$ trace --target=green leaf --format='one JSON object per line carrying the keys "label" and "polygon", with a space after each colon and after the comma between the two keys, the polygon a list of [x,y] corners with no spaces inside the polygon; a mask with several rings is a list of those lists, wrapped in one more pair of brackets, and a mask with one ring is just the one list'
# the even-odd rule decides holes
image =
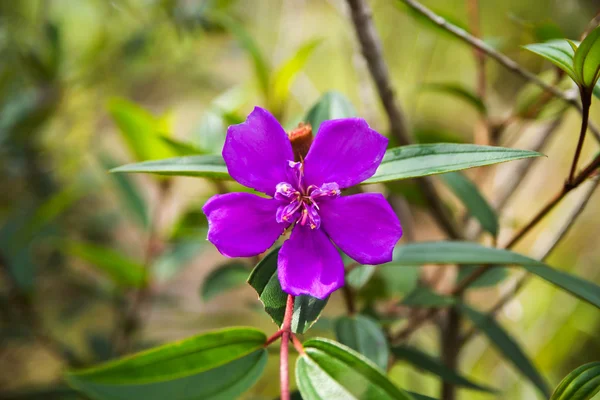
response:
{"label": "green leaf", "polygon": [[202,155],[198,156],[188,156],[171,158],[159,160],[128,164],[109,170],[113,173],[119,172],[122,173],[146,173],[163,175],[201,177],[215,179],[231,179],[227,171],[227,168],[222,157],[215,155]]}
{"label": "green leaf", "polygon": [[575,51],[573,62],[575,74],[579,78],[578,83],[587,88],[593,88],[597,82],[600,75],[600,27],[596,27],[593,31],[588,34]]}
{"label": "green leaf", "polygon": [[369,360],[353,350],[331,340],[316,338],[304,343],[305,354],[298,358],[296,364],[296,381],[301,394],[304,400],[357,399],[372,399],[383,400],[387,399],[406,400],[412,400],[412,397],[392,384],[384,374]]}
{"label": "green leaf", "polygon": [[[501,282],[509,276],[509,269],[501,267],[495,267],[488,270],[481,276],[479,278],[469,285],[469,288],[474,289],[479,288],[483,288],[495,286]],[[460,266],[456,280],[456,282],[460,282],[470,275],[479,268],[479,266],[469,265]]]}
{"label": "green leaf", "polygon": [[460,309],[472,322],[477,328],[487,336],[490,341],[503,355],[508,360],[525,376],[535,385],[547,399],[550,395],[550,390],[547,383],[537,370],[531,361],[523,351],[517,342],[496,322],[494,318],[475,310],[464,304],[458,304]]}
{"label": "green leaf", "polygon": [[323,94],[320,98],[311,108],[308,112],[305,118],[306,122],[310,123],[314,134],[317,134],[321,123],[324,121],[328,120],[353,117],[356,116],[356,110],[350,101],[341,93],[334,91],[330,91]]}
{"label": "green leaf", "polygon": [[573,49],[567,40],[561,39],[563,40],[554,40],[547,42],[527,45],[523,47],[532,52],[541,56],[551,62],[559,68],[566,72],[575,82],[579,82],[573,66],[575,53]]}
{"label": "green leaf", "polygon": [[[257,291],[260,300],[263,304],[266,311],[278,326],[282,326],[287,300],[287,293],[283,292],[277,276],[277,261],[280,248],[276,248],[263,258],[255,267],[248,278],[248,283]],[[308,296],[295,296],[292,324],[292,331],[299,334],[305,333],[317,320],[326,304],[328,299],[322,300]]]}
{"label": "green leaf", "polygon": [[448,94],[465,102],[474,107],[476,111],[483,115],[487,115],[487,109],[481,98],[470,90],[459,84],[445,83],[426,83],[419,88],[423,91],[436,92]]}
{"label": "green leaf", "polygon": [[563,379],[555,390],[550,400],[589,400],[593,398],[595,394],[600,393],[600,362],[592,362],[576,368]]}
{"label": "green leaf", "polygon": [[353,316],[344,316],[337,319],[335,325],[335,331],[336,339],[341,343],[355,350],[375,363],[382,371],[386,371],[389,354],[386,336],[377,322],[368,317],[359,315]]}
{"label": "green leaf", "polygon": [[156,400],[188,400],[192,399],[215,400],[227,400],[235,398],[252,386],[261,375],[267,360],[267,353],[264,347],[266,336],[260,331],[250,328],[231,328],[206,333],[177,342],[171,343],[91,368],[67,373],[67,380],[75,388],[98,400],[128,400],[133,399]]}
{"label": "green leaf", "polygon": [[475,184],[462,174],[457,172],[440,175],[442,179],[459,199],[463,202],[470,215],[477,219],[484,229],[494,236],[498,235],[498,220],[494,210],[480,192]]}
{"label": "green leaf", "polygon": [[383,160],[374,175],[362,183],[376,183],[411,178],[456,171],[464,169],[494,164],[526,158],[537,157],[542,154],[533,151],[504,148],[500,147],[463,144],[440,143],[438,144],[420,144],[397,147],[387,150]]}
{"label": "green leaf", "polygon": [[199,155],[204,154],[203,150],[190,143],[167,137],[162,136],[158,138],[169,147],[173,153],[179,156]]}
{"label": "green leaf", "polygon": [[253,63],[254,71],[259,83],[259,86],[264,96],[267,97],[269,92],[271,70],[267,61],[263,54],[260,50],[257,43],[249,33],[245,30],[240,22],[233,19],[226,14],[213,12],[211,15],[211,19],[216,23],[220,25],[236,37],[237,40],[242,47],[249,55]]}
{"label": "green leaf", "polygon": [[346,283],[352,287],[357,290],[361,288],[366,284],[376,271],[377,267],[372,265],[360,265],[350,271],[346,275]]}
{"label": "green leaf", "polygon": [[224,119],[220,112],[213,110],[209,110],[203,114],[199,123],[196,134],[198,146],[210,153],[217,154],[221,153],[224,143],[227,129],[225,120]]}
{"label": "green leaf", "polygon": [[125,287],[142,287],[145,283],[145,274],[144,267],[136,261],[129,258],[114,250],[90,243],[76,242],[65,242],[63,248],[66,253],[80,258],[91,264],[104,273],[116,283]]}
{"label": "green leaf", "polygon": [[[158,258],[152,263],[152,276],[155,281],[160,282],[166,282],[187,266],[194,257],[207,246],[208,241],[201,241],[196,237],[192,239],[180,241],[174,244],[166,251],[162,252]],[[205,232],[202,236],[206,236]]]}
{"label": "green leaf", "polygon": [[131,153],[137,161],[141,161],[159,159],[176,155],[171,150],[160,138],[168,131],[163,120],[154,116],[147,111],[136,104],[126,100],[114,98],[108,104],[108,109]]}
{"label": "green leaf", "polygon": [[426,371],[438,376],[441,380],[455,385],[467,388],[491,393],[496,391],[495,389],[476,383],[459,374],[452,369],[447,367],[442,361],[414,347],[408,346],[396,346],[391,349],[392,353],[398,361],[406,361],[418,369]]}
{"label": "green leaf", "polygon": [[408,391],[407,393],[408,393],[412,396],[414,400],[437,400],[437,399],[427,396],[413,392]]}
{"label": "green leaf", "polygon": [[202,284],[201,295],[204,301],[208,301],[214,297],[229,290],[240,286],[246,283],[249,273],[248,269],[245,264],[238,261],[231,261],[219,266],[208,275]]}
{"label": "green leaf", "polygon": [[436,308],[450,306],[455,303],[455,299],[452,297],[439,294],[427,287],[419,286],[410,293],[402,300],[402,304],[406,306],[417,307],[427,307]]}
{"label": "green leaf", "polygon": [[320,43],[320,40],[311,40],[301,46],[294,55],[284,62],[273,74],[271,86],[272,90],[269,100],[270,108],[273,113],[277,115],[287,100],[293,83],[297,75],[305,66],[309,58]]}
{"label": "green leaf", "polygon": [[[130,210],[132,216],[140,223],[142,227],[149,227],[149,218],[145,201],[135,184],[128,176],[120,174],[109,174],[110,178],[116,189],[118,195],[125,207]],[[107,171],[118,166],[108,155],[101,155],[99,159],[104,170]]]}
{"label": "green leaf", "polygon": [[429,242],[413,243],[397,247],[394,254],[394,265],[437,264],[464,264],[487,265],[520,265],[529,272],[534,274],[581,299],[600,308],[600,286],[588,281],[552,268],[541,262],[508,250],[485,247],[476,243],[455,241],[442,241],[438,242]]}
{"label": "green leaf", "polygon": [[593,93],[596,97],[600,99],[600,81],[598,81],[594,87],[593,92]]}

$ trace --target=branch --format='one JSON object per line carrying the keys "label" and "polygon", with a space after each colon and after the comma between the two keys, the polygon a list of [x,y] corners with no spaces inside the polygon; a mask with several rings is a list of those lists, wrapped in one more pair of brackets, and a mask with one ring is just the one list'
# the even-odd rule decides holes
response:
{"label": "branch", "polygon": [[[577,109],[583,115],[583,109],[576,98],[572,97],[540,79],[538,76],[524,69],[516,62],[510,58],[494,49],[483,41],[471,35],[464,30],[448,22],[443,18],[421,4],[414,0],[400,0],[405,4],[437,25],[463,41],[481,51],[488,56],[492,58],[505,67],[523,78],[531,82]],[[600,131],[595,127],[590,124],[589,128],[598,142],[600,142]]]}
{"label": "branch", "polygon": [[[391,134],[400,145],[407,145],[412,143],[407,127],[406,119],[402,110],[396,103],[394,92],[390,82],[388,69],[383,58],[381,42],[373,24],[369,7],[364,0],[347,0],[351,13],[354,28],[370,73],[374,81],[382,104],[389,121]],[[420,178],[418,182],[423,193],[437,222],[451,238],[456,239],[463,237],[460,231],[456,226],[452,218],[441,201],[430,178]]]}
{"label": "branch", "polygon": [[281,329],[282,333],[282,339],[280,351],[280,380],[281,400],[290,400],[289,375],[289,344],[291,332],[291,324],[293,315],[294,303],[294,297],[288,294],[284,319]]}

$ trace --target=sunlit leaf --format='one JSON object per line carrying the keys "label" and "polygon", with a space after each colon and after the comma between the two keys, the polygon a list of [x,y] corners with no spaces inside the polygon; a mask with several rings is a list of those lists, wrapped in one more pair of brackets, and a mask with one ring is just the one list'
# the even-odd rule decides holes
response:
{"label": "sunlit leaf", "polygon": [[555,390],[550,400],[591,400],[596,394],[600,392],[600,362],[591,362],[577,368],[568,374],[560,383]]}
{"label": "sunlit leaf", "polygon": [[481,384],[476,383],[448,367],[440,360],[414,347],[408,346],[394,346],[391,350],[397,361],[405,361],[420,370],[424,370],[437,376],[444,381],[462,387],[488,392],[495,392],[496,390]]}
{"label": "sunlit leaf", "polygon": [[423,91],[436,92],[447,94],[463,101],[472,106],[478,112],[483,115],[487,115],[487,108],[481,99],[472,91],[459,84],[445,83],[426,83],[419,88]]}
{"label": "sunlit leaf", "polygon": [[551,62],[556,66],[564,71],[576,82],[579,82],[573,66],[574,64],[574,58],[575,52],[567,40],[562,39],[560,40],[554,40],[544,43],[531,44],[523,46],[528,50],[541,56]]}
{"label": "sunlit leaf", "polygon": [[459,304],[462,313],[468,317],[478,329],[487,336],[491,344],[499,350],[505,358],[509,361],[525,376],[535,385],[547,399],[550,395],[550,390],[547,383],[527,356],[516,341],[496,322],[494,318],[481,313],[464,304]]}
{"label": "sunlit leaf", "polygon": [[222,157],[215,155],[202,155],[200,156],[189,156],[179,157],[129,164],[124,165],[113,169],[109,172],[116,173],[146,173],[164,175],[201,177],[215,179],[231,179],[227,171],[227,168]]}
{"label": "sunlit leaf", "polygon": [[387,339],[380,326],[375,321],[368,317],[361,315],[355,315],[353,316],[344,316],[337,319],[335,325],[335,331],[336,339],[341,343],[355,350],[372,361],[383,371],[387,369],[389,355]]}
{"label": "sunlit leaf", "polygon": [[342,399],[349,400],[372,399],[384,400],[388,399],[403,400],[414,400],[411,396],[394,385],[390,381],[378,367],[369,360],[353,350],[336,342],[326,339],[317,338],[304,343],[305,353],[298,358],[296,364],[296,381],[301,394],[304,400],[319,400]]}
{"label": "sunlit leaf", "polygon": [[600,27],[596,27],[593,31],[590,32],[580,44],[575,52],[573,62],[575,74],[578,78],[578,82],[583,86],[587,88],[593,88],[597,82],[600,75]]}
{"label": "sunlit leaf", "polygon": [[397,147],[387,150],[383,160],[373,177],[362,183],[373,183],[412,178],[461,170],[475,167],[540,156],[541,154],[534,151],[468,144],[459,144],[442,143],[438,144],[420,144]]}
{"label": "sunlit leaf", "polygon": [[139,263],[112,249],[89,243],[77,242],[65,242],[62,247],[66,253],[86,261],[108,276],[117,284],[127,287],[141,287],[145,282],[145,276],[144,267]]}
{"label": "sunlit leaf", "polygon": [[218,295],[227,291],[245,284],[249,275],[249,271],[245,264],[238,261],[231,261],[219,266],[206,277],[201,288],[201,295],[203,300],[207,301]]}
{"label": "sunlit leaf", "polygon": [[[282,291],[277,274],[277,262],[280,248],[276,248],[264,257],[255,267],[248,278],[248,282],[257,292],[266,312],[270,315],[273,320],[278,326],[282,325],[286,307],[288,294]],[[294,309],[292,321],[292,331],[300,334],[306,332],[318,319],[323,309],[327,303],[328,299],[322,300],[309,296],[294,296]]]}
{"label": "sunlit leaf", "polygon": [[163,137],[158,138],[169,147],[173,153],[179,156],[199,155],[206,153],[201,149],[197,147],[190,143],[167,137],[161,136]]}
{"label": "sunlit leaf", "polygon": [[341,93],[335,91],[331,91],[323,94],[320,98],[311,108],[308,112],[305,119],[312,127],[314,134],[317,134],[321,123],[326,120],[338,119],[343,118],[347,118],[356,116],[356,110],[350,101]]}
{"label": "sunlit leaf", "polygon": [[494,236],[498,235],[498,220],[495,212],[491,206],[483,196],[475,184],[462,174],[457,172],[440,175],[441,179],[445,182],[456,196],[462,201],[470,215],[477,219],[484,229]]}
{"label": "sunlit leaf", "polygon": [[67,380],[75,388],[98,400],[129,400],[133,399],[156,400],[185,400],[194,399],[213,400],[217,399],[224,400],[236,398],[252,386],[261,375],[266,363],[267,353],[264,347],[266,337],[264,333],[250,328],[233,328],[209,332],[180,341],[171,343],[91,368],[67,373]]}

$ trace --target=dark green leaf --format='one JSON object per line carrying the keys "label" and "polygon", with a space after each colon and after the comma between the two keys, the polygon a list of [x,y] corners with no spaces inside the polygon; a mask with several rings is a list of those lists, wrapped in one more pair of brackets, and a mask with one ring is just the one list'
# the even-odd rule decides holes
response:
{"label": "dark green leaf", "polygon": [[564,71],[576,82],[579,82],[573,66],[575,53],[571,46],[567,40],[561,39],[563,40],[554,40],[544,43],[532,44],[523,46],[528,50],[539,55],[548,60]]}
{"label": "dark green leaf", "polygon": [[576,368],[563,379],[555,390],[550,400],[591,400],[600,390],[600,362],[592,362]]}
{"label": "dark green leaf", "polygon": [[446,183],[457,197],[462,201],[470,215],[477,219],[483,228],[494,236],[498,235],[498,220],[494,210],[480,192],[475,184],[462,174],[457,172],[440,175],[442,180]]}
{"label": "dark green leaf", "polygon": [[[206,245],[206,241],[200,240],[196,237],[191,239],[181,241],[176,243],[166,251],[162,252],[160,256],[152,264],[152,275],[155,280],[160,281],[166,281],[174,276],[188,265],[191,260],[201,252]],[[199,237],[206,237],[205,233]]]}
{"label": "dark green leaf", "polygon": [[359,289],[363,287],[369,280],[375,272],[377,268],[376,266],[368,265],[361,265],[353,269],[346,274],[346,283],[355,289]]}
{"label": "dark green leaf", "polygon": [[542,154],[533,151],[467,144],[438,143],[440,144],[420,144],[397,147],[387,150],[384,158],[374,176],[362,183],[374,183],[405,179],[456,171],[464,169],[494,164],[526,158],[537,157]]}
{"label": "dark green leaf", "polygon": [[476,383],[461,375],[449,368],[438,359],[416,348],[409,346],[396,346],[391,349],[392,353],[398,361],[406,361],[417,368],[431,373],[438,376],[444,381],[455,385],[477,390],[489,392],[495,392],[495,389]]}
{"label": "dark green leaf", "polygon": [[589,33],[579,46],[575,52],[573,63],[575,73],[579,80],[577,81],[583,86],[589,88],[593,88],[597,82],[600,74],[600,27],[596,27],[593,31]]}
{"label": "dark green leaf", "polygon": [[347,347],[330,340],[318,338],[304,342],[305,354],[298,358],[296,365],[296,381],[304,400],[358,399],[374,399],[383,400],[387,399],[406,400],[412,400],[412,397],[392,384],[384,374],[369,360]]}
{"label": "dark green leaf", "polygon": [[550,267],[541,262],[519,254],[506,250],[482,246],[477,243],[442,241],[440,242],[429,242],[413,243],[397,247],[395,251],[393,264],[398,265],[433,264],[463,264],[486,265],[520,265],[529,272],[534,274],[583,300],[600,308],[600,287],[593,283]]}
{"label": "dark green leaf", "polygon": [[231,179],[227,171],[227,168],[222,157],[215,155],[201,155],[199,156],[188,156],[171,158],[124,165],[113,169],[109,172],[116,173],[116,172],[125,173],[147,173],[163,175],[182,176],[202,177],[214,179]]}
{"label": "dark green leaf", "polygon": [[63,248],[66,253],[80,258],[88,262],[107,275],[117,284],[127,287],[141,287],[145,282],[145,274],[144,267],[136,261],[129,258],[114,250],[90,243],[74,242],[65,242]]}
{"label": "dark green leaf", "polygon": [[[261,260],[255,267],[248,278],[248,283],[257,291],[260,300],[263,304],[266,311],[277,325],[281,326],[283,321],[286,305],[288,295],[282,291],[277,274],[277,261],[280,248],[276,248]],[[295,296],[292,324],[292,331],[301,334],[307,331],[316,322],[328,300],[322,300],[308,296]]]}
{"label": "dark green leaf", "polygon": [[305,119],[312,127],[314,134],[317,134],[321,123],[326,120],[345,118],[356,116],[356,110],[350,101],[341,93],[335,91],[331,91],[323,94],[319,100],[312,107],[308,112]]}
{"label": "dark green leaf", "polygon": [[473,323],[478,329],[487,336],[493,346],[495,346],[503,355],[510,362],[537,387],[547,399],[550,395],[550,390],[547,383],[537,370],[531,361],[523,351],[517,342],[496,322],[494,318],[481,313],[464,304],[458,304],[461,310]]}
{"label": "dark green leaf", "polygon": [[[147,227],[149,222],[149,218],[145,201],[139,192],[134,182],[130,178],[125,175],[119,174],[109,174],[113,183],[122,202],[130,211],[135,218],[143,227]],[[106,171],[116,167],[118,165],[107,155],[100,156],[100,161],[103,167]]]}
{"label": "dark green leaf", "polygon": [[335,331],[336,339],[341,343],[355,350],[375,363],[382,371],[386,371],[389,356],[387,339],[380,326],[375,321],[368,317],[361,315],[344,316],[337,319],[335,325]]}
{"label": "dark green leaf", "polygon": [[[495,267],[485,272],[485,273],[472,283],[468,287],[472,289],[489,287],[494,286],[501,282],[509,276],[509,269],[501,267]],[[460,282],[473,273],[480,266],[468,265],[463,265],[459,267],[458,275],[455,281]]]}
{"label": "dark green leaf", "polygon": [[416,288],[401,301],[403,305],[415,307],[429,307],[436,308],[450,306],[455,303],[455,299],[452,297],[442,295],[435,292],[429,288],[422,286]]}
{"label": "dark green leaf", "polygon": [[226,400],[235,398],[252,386],[260,376],[266,363],[267,353],[264,347],[266,336],[260,331],[250,328],[232,328],[210,332],[168,344],[84,370],[72,371],[67,374],[67,380],[75,388],[98,400],[128,400],[132,399],[157,400],[184,400],[195,399],[212,400],[217,399]]}
{"label": "dark green leaf", "polygon": [[2,400],[81,400],[80,395],[74,390],[66,386],[56,386],[58,387],[53,387],[24,390],[22,391],[16,391],[9,394],[4,394],[3,392]]}
{"label": "dark green leaf", "polygon": [[242,263],[238,261],[232,261],[219,266],[208,275],[202,284],[201,295],[204,301],[208,301],[217,295],[245,284],[249,274],[248,268]]}
{"label": "dark green leaf", "polygon": [[408,393],[412,396],[414,400],[437,400],[437,399],[427,396],[413,392],[408,391],[407,393]]}
{"label": "dark green leaf", "polygon": [[481,99],[474,93],[470,90],[459,84],[443,83],[429,83],[421,86],[421,90],[426,91],[444,93],[460,99],[474,107],[476,111],[483,115],[487,115],[487,108]]}

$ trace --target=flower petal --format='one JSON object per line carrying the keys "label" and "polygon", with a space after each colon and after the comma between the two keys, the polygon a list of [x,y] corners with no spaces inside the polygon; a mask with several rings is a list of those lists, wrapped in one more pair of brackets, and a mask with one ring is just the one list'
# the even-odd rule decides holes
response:
{"label": "flower petal", "polygon": [[324,232],[320,229],[311,229],[307,226],[297,224],[290,237],[283,245],[279,253],[278,264],[278,275],[283,291],[294,296],[303,295],[309,295],[320,299],[324,299],[344,284],[344,266],[341,256]]}
{"label": "flower petal", "polygon": [[320,186],[325,183],[336,182],[340,188],[346,188],[362,182],[373,175],[382,160],[388,143],[388,139],[370,128],[364,119],[354,118],[331,120],[322,123],[306,158],[304,169],[305,182],[310,185]]}
{"label": "flower petal", "polygon": [[288,225],[277,223],[275,215],[280,202],[273,199],[266,199],[250,193],[231,193],[222,195],[215,195],[204,205],[203,212],[207,215],[209,227],[208,234],[208,240],[215,245],[221,254],[230,257],[247,257],[254,256],[263,252],[273,245]]}
{"label": "flower petal", "polygon": [[385,198],[380,193],[364,193],[339,198],[319,204],[322,222],[321,226],[339,248],[356,261],[362,264],[371,265],[379,264],[391,261],[393,248],[402,235],[402,229],[398,218]]}
{"label": "flower petal", "polygon": [[245,186],[270,195],[274,194],[276,185],[287,180],[288,161],[294,159],[292,148],[286,133],[277,120],[268,111],[256,106],[244,123],[229,126],[222,154],[229,173],[236,181]]}

